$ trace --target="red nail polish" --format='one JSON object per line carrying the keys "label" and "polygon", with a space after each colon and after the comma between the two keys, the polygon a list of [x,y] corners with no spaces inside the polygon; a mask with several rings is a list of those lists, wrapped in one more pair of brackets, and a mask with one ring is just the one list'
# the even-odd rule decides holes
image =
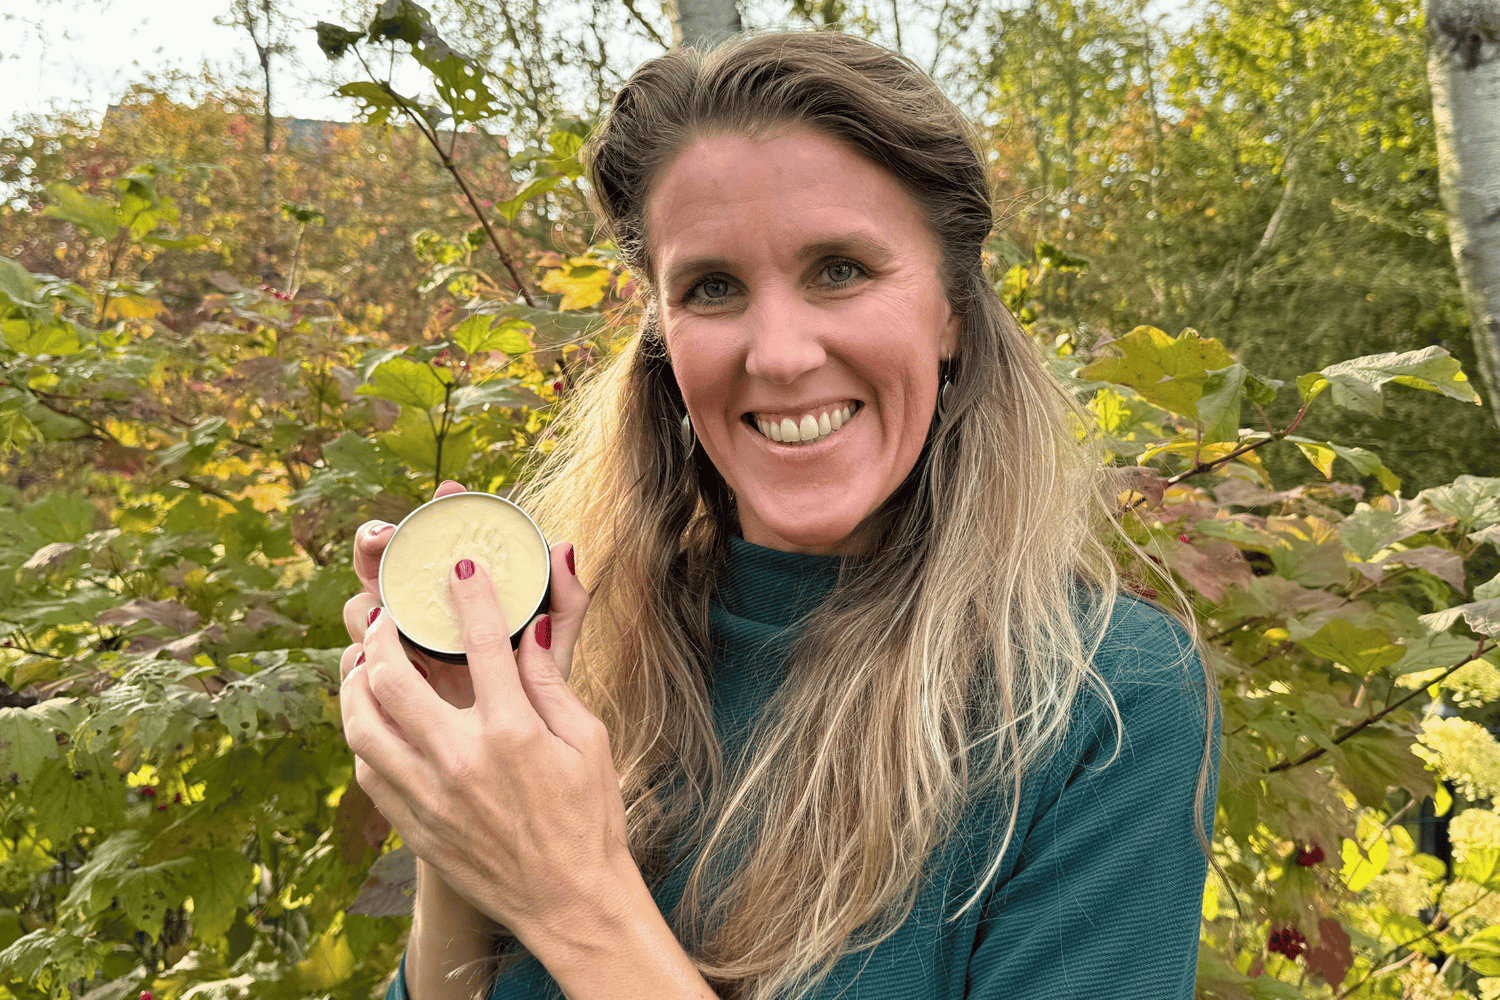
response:
{"label": "red nail polish", "polygon": [[357,658],[353,666],[358,667],[364,663],[366,658],[364,653],[362,651],[357,657]]}
{"label": "red nail polish", "polygon": [[575,552],[574,547],[570,545],[565,557],[565,562],[570,573],[576,576],[575,557]]}
{"label": "red nail polish", "polygon": [[367,618],[367,628],[373,625],[379,617],[381,610],[379,607],[374,607],[370,612]]}
{"label": "red nail polish", "polygon": [[550,616],[542,616],[539,620],[536,627],[536,638],[539,646],[543,649],[550,649],[551,645],[552,635]]}
{"label": "red nail polish", "polygon": [[459,579],[466,580],[473,576],[475,569],[475,565],[470,559],[462,559],[456,565],[455,570]]}

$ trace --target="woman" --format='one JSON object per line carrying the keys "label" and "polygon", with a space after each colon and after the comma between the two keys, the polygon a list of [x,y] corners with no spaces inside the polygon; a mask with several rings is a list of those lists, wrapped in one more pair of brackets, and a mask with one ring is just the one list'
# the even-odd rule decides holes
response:
{"label": "woman", "polygon": [[554,603],[510,656],[506,624],[469,563],[450,578],[470,649],[470,670],[407,662],[370,586],[389,526],[361,528],[355,564],[370,591],[351,600],[342,705],[358,781],[421,859],[412,937],[389,996],[427,999],[486,991],[501,943],[492,996],[596,998],[1191,997],[1217,758],[1216,696],[1186,631],[1154,606],[1118,592],[1100,467],[1076,444],[1067,399],[982,272],[981,247],[992,226],[988,186],[972,127],[912,63],[869,43],[834,33],[746,36],[705,54],[680,50],[645,64],[624,86],[586,152],[599,215],[643,289],[643,322],[621,356],[575,395],[564,438],[520,499],[563,542],[553,549]]}

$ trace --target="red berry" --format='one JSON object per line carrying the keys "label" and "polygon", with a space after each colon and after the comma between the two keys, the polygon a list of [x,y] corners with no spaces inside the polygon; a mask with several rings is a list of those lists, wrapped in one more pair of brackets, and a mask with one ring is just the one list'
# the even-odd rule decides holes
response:
{"label": "red berry", "polygon": [[1186,544],[1190,544],[1191,540],[1187,534],[1180,534],[1178,537],[1179,542]]}
{"label": "red berry", "polygon": [[156,789],[152,786],[143,786],[141,789],[141,794],[146,797],[154,798],[156,795]]}
{"label": "red berry", "polygon": [[1306,938],[1294,927],[1290,926],[1273,930],[1268,938],[1267,947],[1269,951],[1281,954],[1290,959],[1296,960],[1306,949]]}
{"label": "red berry", "polygon": [[1325,860],[1325,854],[1320,846],[1314,843],[1307,849],[1301,850],[1296,857],[1296,863],[1300,866],[1311,867]]}
{"label": "red berry", "polygon": [[12,640],[6,639],[0,642],[0,647],[9,648],[13,646]]}
{"label": "red berry", "polygon": [[153,1000],[153,994],[148,991],[142,991],[139,995],[138,1000]]}
{"label": "red berry", "polygon": [[174,794],[173,803],[181,803],[182,799],[181,792]]}
{"label": "red berry", "polygon": [[161,804],[156,807],[156,811],[160,812],[164,812],[168,809],[166,804]]}
{"label": "red berry", "polygon": [[552,386],[554,393],[561,393],[563,389],[563,384],[562,380],[555,380]]}

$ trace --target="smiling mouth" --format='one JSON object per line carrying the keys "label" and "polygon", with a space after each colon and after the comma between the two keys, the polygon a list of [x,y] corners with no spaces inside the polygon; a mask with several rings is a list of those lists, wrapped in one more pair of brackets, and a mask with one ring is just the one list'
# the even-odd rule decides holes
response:
{"label": "smiling mouth", "polygon": [[830,407],[804,414],[800,418],[768,416],[751,413],[745,415],[743,420],[765,437],[781,444],[810,444],[824,439],[837,432],[864,407],[859,401],[851,401],[841,406]]}

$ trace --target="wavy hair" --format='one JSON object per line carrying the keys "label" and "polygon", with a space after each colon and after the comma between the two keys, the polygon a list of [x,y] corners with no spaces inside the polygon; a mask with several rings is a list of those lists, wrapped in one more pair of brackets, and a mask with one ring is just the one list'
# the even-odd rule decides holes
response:
{"label": "wavy hair", "polygon": [[[1077,404],[1045,367],[1039,349],[1006,311],[982,268],[982,247],[993,226],[990,191],[974,128],[912,62],[871,43],[831,31],[742,35],[710,51],[678,50],[644,64],[620,90],[585,151],[598,221],[639,283],[643,318],[617,357],[596,369],[572,395],[556,446],[518,497],[551,537],[581,539],[580,570],[594,597],[571,680],[576,693],[607,724],[628,820],[629,846],[649,885],[666,875],[677,835],[703,847],[670,923],[705,978],[725,998],[805,997],[844,955],[876,945],[898,929],[915,904],[925,859],[953,833],[977,794],[994,794],[1011,806],[1001,845],[982,883],[952,920],[980,902],[1013,838],[1022,781],[1056,751],[1079,693],[1092,689],[1120,724],[1114,700],[1092,663],[1119,588],[1101,463],[1076,432]],[[950,395],[911,474],[860,529],[864,555],[846,560],[830,596],[810,614],[737,773],[727,770],[714,729],[709,687],[709,599],[737,517],[733,495],[700,446],[688,455],[678,435],[684,408],[663,343],[646,220],[652,182],[690,144],[708,135],[769,137],[801,125],[835,138],[894,176],[921,206],[942,255],[940,272],[949,303],[961,322]],[[499,955],[501,972],[522,956],[513,943]],[[1208,762],[1206,752],[1198,789],[1199,838]]]}

